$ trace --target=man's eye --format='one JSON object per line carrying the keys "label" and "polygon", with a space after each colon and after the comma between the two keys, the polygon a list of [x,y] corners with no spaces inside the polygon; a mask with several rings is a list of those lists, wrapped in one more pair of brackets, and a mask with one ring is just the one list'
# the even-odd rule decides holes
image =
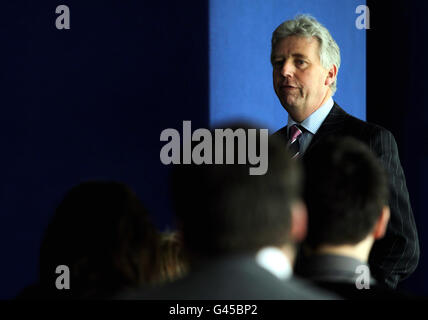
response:
{"label": "man's eye", "polygon": [[303,66],[306,62],[303,60],[296,60],[296,64],[299,66]]}
{"label": "man's eye", "polygon": [[278,61],[274,61],[273,64],[275,67],[279,67],[282,66],[283,62],[282,60],[276,60]]}

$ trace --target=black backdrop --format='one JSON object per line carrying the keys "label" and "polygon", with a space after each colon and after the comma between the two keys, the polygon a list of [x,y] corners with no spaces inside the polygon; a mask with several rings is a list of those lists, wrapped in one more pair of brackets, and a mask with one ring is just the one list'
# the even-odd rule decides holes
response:
{"label": "black backdrop", "polygon": [[388,3],[374,0],[366,2],[370,9],[370,28],[367,32],[367,120],[378,124],[390,130],[396,138],[403,167],[407,180],[407,184],[419,234],[421,253],[419,265],[414,274],[402,283],[401,288],[428,296],[428,256],[427,252],[428,208],[426,197],[428,193],[428,134],[426,130],[428,126],[428,92],[427,88],[428,62],[428,29],[426,22],[427,3],[414,0]]}

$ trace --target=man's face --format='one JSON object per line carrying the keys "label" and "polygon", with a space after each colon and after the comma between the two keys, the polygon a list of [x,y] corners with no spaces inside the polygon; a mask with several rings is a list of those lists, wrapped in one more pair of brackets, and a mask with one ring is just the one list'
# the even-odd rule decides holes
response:
{"label": "man's face", "polygon": [[306,118],[322,105],[329,96],[330,89],[328,85],[332,82],[331,75],[321,64],[318,52],[319,46],[317,39],[313,37],[310,38],[294,36],[290,36],[279,41],[274,48],[272,57],[273,69],[273,83],[275,91],[282,105],[290,114],[295,121],[302,121]]}

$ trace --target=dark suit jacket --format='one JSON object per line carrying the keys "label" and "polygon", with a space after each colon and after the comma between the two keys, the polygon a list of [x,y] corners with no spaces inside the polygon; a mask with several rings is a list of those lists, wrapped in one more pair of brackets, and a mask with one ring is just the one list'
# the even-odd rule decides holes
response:
{"label": "dark suit jacket", "polygon": [[[302,258],[296,269],[296,273],[302,277],[314,281],[339,282],[347,282],[353,284],[354,288],[357,280],[360,275],[361,274],[356,272],[358,267],[362,265],[368,267],[367,264],[357,259],[346,256],[333,254],[315,254]],[[370,285],[376,284],[376,280],[371,277],[370,280]]]}
{"label": "dark suit jacket", "polygon": [[281,280],[257,264],[253,255],[236,255],[211,260],[199,266],[183,278],[174,282],[155,289],[141,288],[137,290],[129,291],[117,296],[118,299],[135,300],[135,299],[154,300],[274,300],[297,299],[302,300],[309,299],[313,300],[338,299],[336,295],[327,292],[312,285],[308,282],[294,278],[287,280]]}
{"label": "dark suit jacket", "polygon": [[415,297],[403,292],[398,292],[385,286],[378,284],[374,279],[370,279],[369,288],[358,289],[356,283],[360,274],[356,273],[357,267],[361,265],[366,265],[362,261],[349,257],[338,255],[321,254],[319,255],[313,255],[307,258],[299,266],[298,272],[299,276],[306,278],[311,281],[316,285],[326,290],[333,292],[346,299],[370,300],[383,299],[417,299]]}
{"label": "dark suit jacket", "polygon": [[[304,165],[309,167],[311,150],[314,146],[325,138],[331,136],[351,136],[365,143],[379,159],[386,170],[389,181],[391,218],[384,238],[375,242],[369,260],[370,267],[373,275],[379,282],[384,283],[391,287],[395,288],[398,282],[410,275],[416,268],[420,253],[418,235],[410,203],[404,174],[399,158],[396,142],[391,132],[377,125],[362,121],[348,114],[335,103],[329,114],[313,138],[302,158]],[[284,127],[274,134],[287,139],[287,128]]]}

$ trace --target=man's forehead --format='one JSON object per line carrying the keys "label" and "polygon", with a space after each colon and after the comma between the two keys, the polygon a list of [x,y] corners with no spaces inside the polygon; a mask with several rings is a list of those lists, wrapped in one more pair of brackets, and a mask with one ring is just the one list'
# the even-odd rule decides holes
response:
{"label": "man's forehead", "polygon": [[290,55],[300,55],[309,56],[315,54],[317,55],[318,51],[317,52],[319,45],[318,40],[314,37],[306,37],[293,35],[279,40],[274,47],[273,54],[275,56],[281,56],[285,54]]}

